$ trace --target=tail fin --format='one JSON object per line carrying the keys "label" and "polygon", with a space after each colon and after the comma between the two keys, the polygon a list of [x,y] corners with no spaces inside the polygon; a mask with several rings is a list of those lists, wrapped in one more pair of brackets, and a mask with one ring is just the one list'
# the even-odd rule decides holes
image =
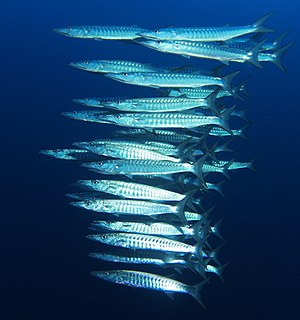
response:
{"label": "tail fin", "polygon": [[224,240],[220,231],[220,227],[223,220],[223,218],[221,219],[213,226],[211,228],[212,233],[223,241],[224,241]]}
{"label": "tail fin", "polygon": [[244,139],[244,140],[248,140],[247,135],[246,137],[245,131],[249,126],[251,124],[247,124],[238,130],[236,131],[238,132],[237,136],[238,136]]}
{"label": "tail fin", "polygon": [[240,118],[246,122],[249,122],[246,116],[247,108],[246,109],[240,110],[236,110],[231,114],[235,116],[236,116]]}
{"label": "tail fin", "polygon": [[205,162],[207,158],[207,155],[205,155],[200,158],[200,159],[195,162],[194,167],[194,173],[201,181],[205,186],[204,176],[203,178],[203,173],[202,169]]}
{"label": "tail fin", "polygon": [[222,184],[226,181],[224,180],[216,184],[214,184],[213,188],[210,188],[216,191],[224,198],[225,198],[225,196],[222,190]]}
{"label": "tail fin", "polygon": [[209,253],[208,255],[216,264],[221,265],[219,260],[218,257],[219,252],[223,246],[225,244],[221,244],[221,245],[217,247],[217,248],[210,252]]}
{"label": "tail fin", "polygon": [[207,107],[216,114],[219,114],[219,112],[217,108],[215,103],[216,101],[217,96],[220,91],[220,88],[219,88],[214,91],[208,96],[206,98],[207,103]]}
{"label": "tail fin", "polygon": [[249,50],[248,53],[249,58],[248,62],[252,63],[254,65],[259,68],[262,68],[262,66],[258,59],[258,55],[261,50],[262,45],[263,45],[266,40],[264,39]]}
{"label": "tail fin", "polygon": [[229,262],[228,262],[222,266],[216,267],[211,265],[207,265],[206,269],[204,270],[207,272],[209,272],[214,273],[220,277],[223,282],[224,283],[225,283],[223,278],[223,274],[224,270],[229,264]]}
{"label": "tail fin", "polygon": [[282,63],[281,59],[285,54],[290,47],[294,45],[295,42],[291,42],[285,46],[273,52],[272,56],[274,56],[274,59],[270,60],[273,63],[278,67],[284,72],[287,73],[286,69],[285,68]]}
{"label": "tail fin", "polygon": [[224,68],[225,66],[226,65],[222,64],[216,67],[211,70],[214,76],[217,77],[221,77],[221,72]]}
{"label": "tail fin", "polygon": [[286,36],[290,33],[291,29],[290,29],[286,31],[280,35],[276,38],[274,40],[272,43],[274,47],[272,48],[276,50],[277,49],[278,49],[281,44]]}
{"label": "tail fin", "polygon": [[274,12],[272,12],[264,16],[258,20],[253,24],[254,29],[255,27],[255,32],[260,32],[258,33],[265,32],[273,32],[276,30],[269,28],[268,28],[263,25],[268,18],[274,14]]}
{"label": "tail fin", "polygon": [[231,83],[234,77],[237,76],[240,72],[241,71],[237,71],[235,72],[234,72],[223,77],[222,78],[224,82],[223,89],[227,91],[233,95],[233,97],[235,93],[234,92],[232,89]]}
{"label": "tail fin", "polygon": [[227,178],[230,179],[229,173],[228,172],[229,168],[232,164],[234,161],[234,159],[232,159],[232,160],[227,163],[227,164],[223,166],[222,170],[222,174]]}
{"label": "tail fin", "polygon": [[232,152],[234,151],[227,146],[234,140],[234,138],[230,138],[232,139],[229,139],[221,145],[216,147],[218,148],[215,149],[215,152]]}
{"label": "tail fin", "polygon": [[231,114],[235,108],[235,106],[232,107],[228,109],[220,115],[220,122],[219,126],[232,135],[234,135],[233,134],[229,126],[229,124],[228,122]]}
{"label": "tail fin", "polygon": [[199,304],[205,309],[207,309],[206,308],[202,300],[202,289],[207,282],[209,282],[210,278],[207,278],[207,279],[193,286],[191,286],[190,295],[192,295]]}

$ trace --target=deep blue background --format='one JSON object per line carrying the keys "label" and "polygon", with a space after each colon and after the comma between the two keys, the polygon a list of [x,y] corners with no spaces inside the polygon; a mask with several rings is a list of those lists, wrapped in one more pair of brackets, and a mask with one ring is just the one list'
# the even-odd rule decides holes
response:
{"label": "deep blue background", "polygon": [[[134,96],[150,94],[150,90],[124,85],[96,75],[85,73],[66,66],[71,61],[86,59],[126,59],[163,65],[202,64],[201,60],[193,59],[189,61],[181,57],[158,53],[146,48],[115,42],[94,42],[62,37],[51,32],[51,28],[69,25],[94,24],[136,25],[152,28],[173,24],[177,26],[240,25],[250,23],[273,9],[277,13],[266,23],[281,32],[293,28],[288,40],[299,40],[299,6],[298,1],[232,1],[217,0],[213,1],[148,1],[54,0],[36,1],[1,0],[0,4],[1,50],[1,170],[1,264],[0,319],[87,319],[91,318],[172,319],[198,318],[203,319],[299,319],[299,313],[299,157],[299,60],[300,50],[298,41],[284,59],[289,74],[284,74],[273,65],[267,65],[261,70],[245,65],[234,65],[235,69],[244,69],[244,75],[253,74],[250,86],[252,99],[240,104],[249,107],[249,117],[253,123],[248,132],[249,142],[236,144],[236,159],[246,160],[259,154],[256,164],[259,173],[244,171],[235,173],[225,187],[226,200],[218,200],[217,217],[224,216],[223,234],[227,243],[222,253],[222,260],[231,262],[225,274],[226,286],[216,279],[204,289],[203,298],[209,310],[203,311],[191,297],[178,295],[174,303],[161,293],[127,288],[99,281],[89,275],[92,270],[101,269],[102,265],[86,257],[95,246],[84,238],[92,216],[69,206],[64,194],[71,190],[70,184],[81,178],[92,176],[75,163],[54,160],[37,154],[40,149],[67,147],[73,142],[104,136],[108,127],[78,122],[62,117],[59,113],[79,107],[71,104],[71,98],[89,96]],[[206,61],[203,65],[212,66],[217,65]]]}

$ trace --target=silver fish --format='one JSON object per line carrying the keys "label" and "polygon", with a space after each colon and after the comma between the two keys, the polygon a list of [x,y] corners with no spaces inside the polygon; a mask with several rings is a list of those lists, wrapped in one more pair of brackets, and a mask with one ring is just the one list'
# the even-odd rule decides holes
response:
{"label": "silver fish", "polygon": [[53,31],[59,34],[70,37],[79,38],[84,38],[110,40],[131,40],[142,37],[139,34],[148,30],[134,26],[67,26],[69,27],[59,28],[53,29]]}
{"label": "silver fish", "polygon": [[274,13],[269,13],[261,18],[251,25],[230,27],[231,26],[213,27],[199,27],[195,28],[191,27],[185,28],[178,28],[170,27],[162,29],[157,29],[154,31],[149,31],[140,33],[141,36],[145,38],[164,40],[175,40],[198,41],[208,42],[215,41],[225,41],[237,37],[251,33],[256,32],[273,32],[274,30],[266,27],[262,24]]}
{"label": "silver fish", "polygon": [[95,271],[91,273],[94,276],[103,280],[132,287],[143,288],[147,289],[160,291],[168,293],[186,293],[190,295],[195,298],[198,303],[205,309],[201,296],[201,291],[204,285],[209,279],[203,281],[198,284],[193,286],[187,285],[178,281],[172,279],[157,275],[138,271],[126,270],[110,270],[108,271]]}

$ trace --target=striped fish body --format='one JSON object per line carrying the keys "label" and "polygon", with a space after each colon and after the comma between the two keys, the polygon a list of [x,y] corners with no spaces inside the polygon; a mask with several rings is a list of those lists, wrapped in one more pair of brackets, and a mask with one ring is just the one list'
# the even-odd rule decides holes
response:
{"label": "striped fish body", "polygon": [[97,199],[93,200],[85,201],[70,203],[73,205],[82,208],[90,210],[96,212],[115,214],[138,215],[155,215],[159,214],[170,213],[177,214],[177,207],[165,204],[145,201],[133,200],[107,199]]}
{"label": "striped fish body", "polygon": [[[193,296],[197,299],[194,287],[185,284],[178,281],[161,276],[153,274],[138,271],[124,270],[111,270],[107,271],[96,271],[92,273],[95,277],[111,282],[137,288],[143,288],[147,289],[160,291],[165,292],[187,293]],[[200,299],[199,303],[203,305]]]}
{"label": "striped fish body", "polygon": [[79,38],[101,39],[106,40],[132,40],[140,37],[139,33],[146,32],[148,30],[132,26],[133,27],[123,26],[70,26],[65,28],[61,28],[53,29],[56,33],[71,37]]}
{"label": "striped fish body", "polygon": [[91,72],[102,73],[112,73],[133,72],[155,72],[160,71],[149,64],[144,64],[136,62],[120,60],[86,60],[84,61],[74,62],[70,63],[71,66],[87,71]]}
{"label": "striped fish body", "polygon": [[103,192],[127,198],[136,199],[143,199],[159,201],[180,201],[186,197],[178,193],[148,185],[128,182],[113,180],[81,180],[77,182],[82,185],[86,186],[96,191]]}
{"label": "striped fish body", "polygon": [[234,48],[228,46],[216,45],[212,43],[199,42],[183,41],[160,41],[159,44],[148,41],[145,45],[153,48],[154,47],[159,51],[188,56],[218,60],[227,63],[231,61],[243,63],[251,59],[252,53],[245,50]]}
{"label": "striped fish body", "polygon": [[[152,160],[163,160],[175,162],[180,162],[180,159],[168,156],[158,152],[152,150],[148,150],[145,148],[140,148],[136,146],[132,145],[122,145],[106,143],[107,144],[96,144],[96,146],[88,144],[83,147],[99,155],[109,156],[110,157],[122,159],[129,159]],[[150,149],[151,145],[149,148]]]}
{"label": "striped fish body", "polygon": [[115,74],[111,73],[104,75],[117,81],[135,85],[152,87],[156,88],[161,87],[193,87],[191,88],[203,87],[213,85],[223,87],[225,86],[224,79],[217,77],[200,75],[196,74],[182,73],[161,73],[154,72],[150,73],[129,73]]}
{"label": "striped fish body", "polygon": [[[184,95],[188,98],[193,99],[204,99],[206,98],[216,90],[215,88],[204,88],[200,89],[192,88],[178,88],[178,90],[173,90],[175,89],[170,90],[168,94],[170,96],[178,97],[179,96]],[[232,96],[232,94],[225,90],[220,90],[217,94],[217,99],[223,97]]]}
{"label": "striped fish body", "polygon": [[151,235],[170,236],[189,235],[193,235],[193,229],[185,227],[176,227],[170,224],[164,223],[153,223],[149,224],[136,222],[113,222],[101,221],[97,221],[93,223],[93,227],[102,228],[111,231],[134,233]]}
{"label": "striped fish body", "polygon": [[175,252],[182,253],[196,253],[196,247],[182,242],[161,237],[149,235],[136,234],[126,233],[108,233],[104,234],[96,235],[97,234],[88,235],[87,238],[95,241],[114,246],[133,249],[153,250]]}
{"label": "striped fish body", "polygon": [[200,98],[194,99],[193,100],[186,98],[161,97],[156,98],[145,98],[131,99],[125,100],[118,102],[114,102],[105,104],[105,107],[116,109],[121,111],[136,112],[163,112],[182,111],[200,107],[207,110],[210,106],[208,100]]}
{"label": "striped fish body", "polygon": [[[241,162],[233,161],[228,168],[228,170],[235,170],[239,169],[252,168],[252,163],[250,162]],[[223,166],[227,164],[228,163],[227,161],[223,161],[217,162],[213,161],[213,165],[216,166]]]}
{"label": "striped fish body", "polygon": [[101,115],[95,119],[94,123],[95,122],[99,121],[99,123],[109,123],[121,126],[139,128],[195,128],[195,127],[211,125],[223,126],[221,118],[214,116],[208,116],[191,114],[187,113],[171,112],[166,112],[164,113],[131,113],[108,115]]}
{"label": "striped fish body", "polygon": [[193,172],[194,170],[193,165],[188,163],[178,163],[167,161],[141,160],[109,160],[100,162],[92,163],[87,163],[83,164],[83,166],[97,171],[104,174],[119,174],[131,176],[138,175],[162,175],[185,172]]}

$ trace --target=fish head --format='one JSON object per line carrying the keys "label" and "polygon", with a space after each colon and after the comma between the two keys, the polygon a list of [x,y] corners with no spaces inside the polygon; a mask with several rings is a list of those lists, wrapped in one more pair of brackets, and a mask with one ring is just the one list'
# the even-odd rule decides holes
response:
{"label": "fish head", "polygon": [[[82,208],[89,210],[95,211],[98,210],[99,204],[98,202],[102,200],[98,199],[98,200],[91,199],[82,201],[75,202],[71,202],[70,204],[77,207]],[[101,205],[101,202],[100,203]]]}
{"label": "fish head", "polygon": [[148,31],[140,33],[139,35],[144,38],[153,39],[166,40],[175,38],[174,37],[175,33],[174,29],[170,28],[163,28],[159,29],[156,29],[152,31]]}
{"label": "fish head", "polygon": [[96,98],[84,98],[80,99],[73,99],[72,101],[76,103],[92,107],[100,107],[104,105],[101,104],[101,100]]}
{"label": "fish head", "polygon": [[89,28],[85,26],[69,26],[65,27],[52,29],[55,33],[70,37],[81,38],[88,38],[90,33]]}
{"label": "fish head", "polygon": [[137,103],[134,103],[123,99],[123,100],[110,101],[108,102],[103,103],[104,108],[105,107],[114,109],[119,110],[123,110],[125,111],[130,110],[134,110],[137,105]]}
{"label": "fish head", "polygon": [[104,64],[99,60],[83,60],[85,61],[71,62],[69,65],[76,68],[87,71],[94,72],[105,72],[104,69]]}
{"label": "fish head", "polygon": [[98,278],[108,281],[116,283],[124,283],[124,276],[121,271],[122,270],[108,270],[106,271],[96,271],[89,273],[92,275]]}
{"label": "fish head", "polygon": [[104,75],[109,78],[120,82],[134,84],[139,84],[143,78],[143,76],[146,74],[140,73],[134,73],[136,72],[129,73],[123,72],[125,73],[108,73]]}
{"label": "fish head", "polygon": [[76,160],[73,156],[69,154],[68,149],[54,149],[52,150],[41,150],[40,153],[44,155],[50,156],[59,159],[72,160]]}
{"label": "fish head", "polygon": [[171,50],[174,46],[173,42],[169,41],[165,41],[154,39],[152,40],[148,40],[140,41],[140,45],[141,44],[149,48],[163,52],[169,52],[173,50]]}
{"label": "fish head", "polygon": [[118,161],[112,160],[104,160],[106,161],[99,162],[95,162],[83,163],[82,166],[88,168],[97,172],[100,172],[104,174],[114,174],[118,173],[118,170],[119,166]]}

